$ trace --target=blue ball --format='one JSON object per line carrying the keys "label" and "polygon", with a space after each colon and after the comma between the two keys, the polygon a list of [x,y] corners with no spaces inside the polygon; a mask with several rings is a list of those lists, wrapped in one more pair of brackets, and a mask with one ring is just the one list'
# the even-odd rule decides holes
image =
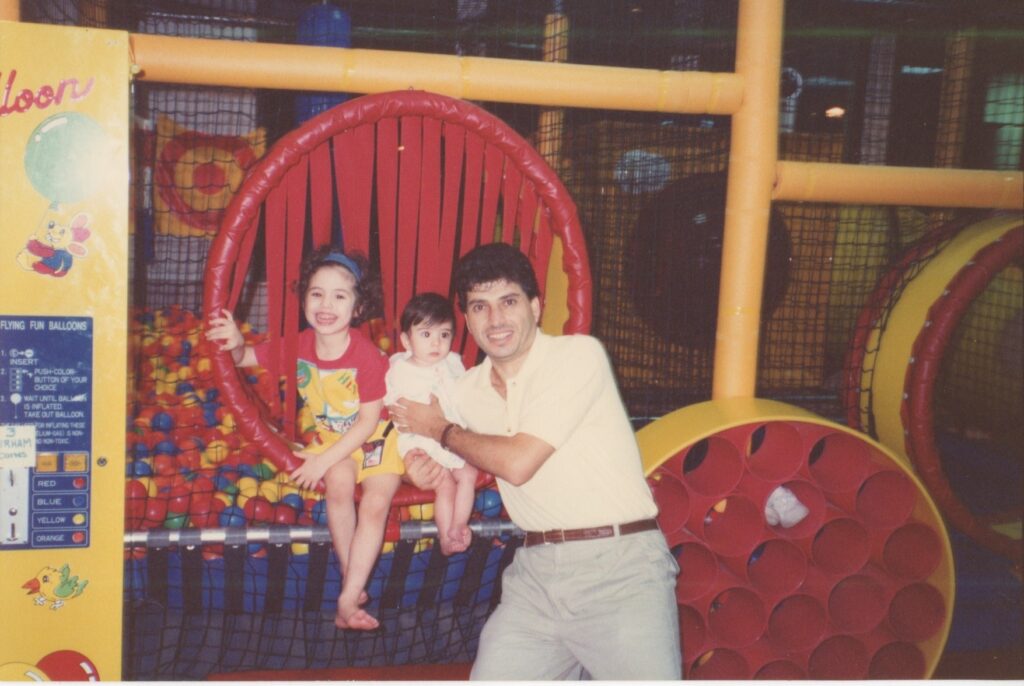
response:
{"label": "blue ball", "polygon": [[133,454],[132,456],[136,459],[146,458],[151,456],[151,451],[149,447],[143,443],[136,443],[133,447]]}
{"label": "blue ball", "polygon": [[140,459],[136,459],[128,462],[126,466],[126,473],[128,477],[134,477],[134,478],[151,476],[153,473],[152,468],[150,464]]}
{"label": "blue ball", "polygon": [[496,517],[500,515],[502,506],[500,494],[495,489],[485,489],[478,492],[475,499],[474,509],[486,517]]}
{"label": "blue ball", "polygon": [[288,493],[282,498],[280,502],[291,507],[301,513],[304,507],[304,502],[301,496],[296,493]]}
{"label": "blue ball", "polygon": [[316,524],[323,525],[327,525],[327,512],[326,508],[327,506],[326,501],[320,500],[315,503],[311,511],[311,517]]}
{"label": "blue ball", "polygon": [[157,443],[154,447],[154,451],[156,454],[175,455],[179,452],[177,447],[173,440],[164,440]]}
{"label": "blue ball", "polygon": [[244,513],[242,509],[233,505],[225,508],[219,515],[219,522],[222,527],[236,527],[245,526],[247,521]]}
{"label": "blue ball", "polygon": [[150,427],[156,430],[167,432],[173,429],[174,424],[172,416],[168,413],[164,412],[158,412],[151,420]]}

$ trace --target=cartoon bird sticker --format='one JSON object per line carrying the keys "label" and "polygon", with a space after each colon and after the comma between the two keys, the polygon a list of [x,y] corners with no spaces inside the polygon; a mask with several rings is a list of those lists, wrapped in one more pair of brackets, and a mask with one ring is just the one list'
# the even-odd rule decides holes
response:
{"label": "cartoon bird sticker", "polygon": [[52,567],[45,567],[33,578],[24,583],[22,588],[28,589],[28,595],[39,594],[35,601],[36,605],[45,606],[47,602],[51,603],[51,610],[58,610],[68,601],[81,595],[88,584],[87,580],[79,580],[79,576],[70,576],[70,566],[65,564],[59,569]]}
{"label": "cartoon bird sticker", "polygon": [[90,218],[87,213],[77,213],[69,224],[64,224],[51,212],[47,212],[35,235],[28,240],[24,249],[17,254],[17,262],[23,269],[57,277],[64,277],[72,267],[75,257],[84,257],[88,252],[83,243],[92,235],[89,228]]}

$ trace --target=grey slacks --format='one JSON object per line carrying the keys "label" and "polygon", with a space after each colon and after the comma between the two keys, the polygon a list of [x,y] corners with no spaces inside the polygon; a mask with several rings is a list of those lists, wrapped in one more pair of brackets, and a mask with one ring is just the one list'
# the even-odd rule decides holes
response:
{"label": "grey slacks", "polygon": [[502,578],[502,600],[485,625],[470,678],[476,680],[545,680],[583,678],[606,680],[677,680],[681,678],[681,647],[674,587],[679,565],[668,551],[663,535],[657,530],[618,537],[520,548]]}

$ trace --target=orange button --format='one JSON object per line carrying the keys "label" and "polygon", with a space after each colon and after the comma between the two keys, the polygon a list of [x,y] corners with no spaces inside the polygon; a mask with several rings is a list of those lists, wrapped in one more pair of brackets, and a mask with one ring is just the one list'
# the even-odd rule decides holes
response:
{"label": "orange button", "polygon": [[57,472],[58,456],[54,453],[39,453],[36,457],[36,464],[35,469],[37,473],[44,472]]}
{"label": "orange button", "polygon": [[69,472],[83,472],[87,470],[87,463],[88,457],[86,453],[67,453],[64,457],[64,471]]}

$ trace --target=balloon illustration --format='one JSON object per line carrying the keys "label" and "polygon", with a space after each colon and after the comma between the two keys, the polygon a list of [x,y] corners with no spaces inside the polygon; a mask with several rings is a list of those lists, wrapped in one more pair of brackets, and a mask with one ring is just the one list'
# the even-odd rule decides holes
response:
{"label": "balloon illustration", "polygon": [[41,122],[32,133],[26,146],[25,165],[27,175],[34,188],[54,204],[76,202],[92,195],[99,187],[105,175],[101,172],[109,162],[109,149],[107,137],[101,126],[91,117],[79,113],[69,112],[54,115]]}

